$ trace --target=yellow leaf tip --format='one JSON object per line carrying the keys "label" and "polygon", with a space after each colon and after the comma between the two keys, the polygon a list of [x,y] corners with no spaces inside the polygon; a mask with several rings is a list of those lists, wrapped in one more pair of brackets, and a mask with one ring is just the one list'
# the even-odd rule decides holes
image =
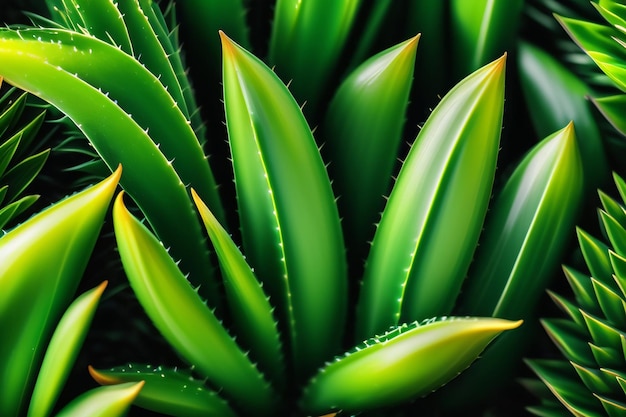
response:
{"label": "yellow leaf tip", "polygon": [[101,385],[111,385],[118,384],[123,382],[121,379],[108,376],[101,373],[92,366],[88,364],[88,371],[90,375],[95,381]]}

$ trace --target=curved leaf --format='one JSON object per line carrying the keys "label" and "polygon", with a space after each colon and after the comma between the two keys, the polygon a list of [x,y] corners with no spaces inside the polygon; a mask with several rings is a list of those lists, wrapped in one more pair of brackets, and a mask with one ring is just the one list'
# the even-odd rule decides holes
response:
{"label": "curved leaf", "polygon": [[170,257],[164,246],[134,217],[128,212],[123,202],[123,192],[116,199],[113,210],[114,228],[122,262],[132,288],[144,309],[164,337],[177,352],[213,383],[222,388],[226,394],[247,409],[263,414],[271,410],[274,405],[273,390],[245,354],[239,347],[179,270],[177,265]]}
{"label": "curved leaf", "polygon": [[[53,104],[70,117],[89,139],[110,168],[121,163],[125,168],[121,183],[141,208],[161,239],[171,245],[175,254],[196,284],[206,284],[203,290],[211,299],[213,305],[218,305],[217,293],[213,288],[211,262],[203,242],[201,227],[183,182],[189,181],[207,201],[220,202],[216,198],[208,198],[198,187],[202,184],[207,193],[215,196],[215,186],[205,181],[195,181],[178,174],[168,158],[172,158],[192,170],[207,171],[206,161],[193,132],[169,95],[155,76],[151,74],[135,60],[116,48],[92,37],[59,30],[30,29],[21,31],[0,30],[0,73],[9,81]],[[162,152],[152,138],[159,143],[170,143],[173,150],[185,150],[196,162],[168,152]],[[171,134],[173,127],[183,123],[188,134]],[[119,97],[111,97],[99,88],[111,87]],[[152,121],[143,126],[137,123],[137,119],[142,115]],[[80,78],[76,73],[92,77],[93,85]],[[129,74],[133,75],[133,83],[122,82]],[[164,112],[151,111],[158,102]],[[189,146],[195,146],[196,152],[189,152]],[[131,108],[137,110],[134,115],[128,114]],[[85,103],[89,103],[90,110],[86,110]],[[191,142],[181,142],[187,137]]]}
{"label": "curved leaf", "polygon": [[3,335],[3,341],[0,345],[0,381],[10,381],[0,392],[0,415],[17,416],[31,385],[48,340],[56,323],[72,298],[98,236],[109,203],[121,175],[120,168],[114,174],[99,184],[54,205],[9,232],[0,239],[0,289],[0,325]]}
{"label": "curved leaf", "polygon": [[101,387],[93,389],[78,397],[60,411],[55,417],[121,417],[126,415],[131,406],[144,384],[142,381],[135,383],[128,383],[110,386]]}
{"label": "curved leaf", "polygon": [[468,76],[445,96],[424,125],[406,159],[391,193],[375,235],[367,262],[357,312],[357,337],[366,338],[402,321],[423,319],[430,316],[448,314],[453,306],[470,263],[484,220],[493,182],[503,113],[505,56]]}
{"label": "curved leaf", "polygon": [[371,340],[324,367],[310,382],[305,389],[302,404],[308,413],[321,414],[330,410],[342,410],[346,412],[361,411],[390,405],[429,393],[456,376],[471,364],[491,341],[502,332],[517,327],[522,323],[490,318],[445,318],[429,320],[421,324],[403,325]]}
{"label": "curved leaf", "polygon": [[174,416],[187,417],[236,417],[235,413],[217,393],[208,389],[202,382],[183,372],[173,369],[135,364],[106,370],[99,370],[89,367],[89,372],[96,381],[103,385],[109,385],[143,381],[144,385],[134,402],[137,406],[160,413]]}
{"label": "curved leaf", "polygon": [[[362,64],[345,79],[330,103],[324,125],[324,138],[333,182],[333,188],[339,197],[338,204],[343,216],[342,223],[349,250],[362,247],[371,237],[380,212],[384,206],[383,196],[387,195],[402,138],[402,133],[412,80],[416,49],[419,39],[419,35],[375,55]],[[358,258],[364,258],[359,251]]]}
{"label": "curved leaf", "polygon": [[50,414],[85,338],[100,298],[107,284],[106,280],[99,286],[81,295],[70,305],[59,322],[49,344],[41,365],[28,410],[28,417],[42,417]]}
{"label": "curved leaf", "polygon": [[294,99],[276,75],[258,59],[222,34],[224,57],[224,97],[227,125],[230,141],[245,254],[279,309],[279,315],[287,328],[294,363],[299,373],[308,373],[337,351],[341,341],[346,311],[347,290],[345,248],[336,204],[328,176],[308,125]]}
{"label": "curved leaf", "polygon": [[244,257],[229,235],[206,206],[192,188],[192,196],[205,225],[218,257],[224,276],[224,283],[231,313],[239,340],[243,342],[244,347],[250,350],[251,356],[259,361],[260,368],[269,374],[273,380],[281,386],[285,385],[285,367],[281,344],[276,322],[273,316],[273,309],[265,292]]}

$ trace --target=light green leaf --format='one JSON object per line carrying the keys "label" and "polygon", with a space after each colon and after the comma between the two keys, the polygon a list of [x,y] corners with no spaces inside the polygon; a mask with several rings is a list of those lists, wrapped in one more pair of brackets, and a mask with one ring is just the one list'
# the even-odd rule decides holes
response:
{"label": "light green leaf", "polygon": [[106,281],[99,286],[81,295],[70,305],[60,320],[47,348],[44,358],[41,365],[28,410],[28,417],[42,417],[50,415],[82,345],[94,315],[98,302],[107,284]]}
{"label": "light green leaf", "polygon": [[357,337],[366,338],[402,321],[410,321],[449,313],[453,306],[470,263],[483,225],[494,177],[503,111],[505,56],[465,78],[444,97],[424,125],[406,159],[391,193],[374,238],[366,266],[357,313]]}
{"label": "light green leaf", "polygon": [[114,228],[122,263],[134,292],[146,312],[162,335],[179,354],[195,367],[196,371],[210,379],[215,384],[223,389],[225,394],[247,409],[262,414],[269,412],[274,405],[274,392],[246,355],[239,347],[186,279],[163,245],[134,217],[128,212],[123,202],[123,192],[116,199],[113,210]]}
{"label": "light green leaf", "polygon": [[[156,76],[150,73],[138,62],[118,49],[93,37],[60,30],[29,29],[17,31],[0,29],[0,74],[7,80],[55,105],[75,122],[110,168],[122,164],[125,168],[121,183],[125,189],[135,200],[160,238],[172,246],[172,250],[196,284],[205,284],[203,290],[211,299],[213,305],[219,305],[209,257],[203,243],[202,229],[185,187],[186,183],[191,183],[214,210],[219,210],[219,199],[205,159],[192,129]],[[186,171],[197,180],[182,174]],[[132,81],[119,82],[132,76]],[[181,175],[174,167],[181,166]],[[156,105],[162,110],[153,112]]]}
{"label": "light green leaf", "polygon": [[334,189],[339,198],[338,202],[343,219],[342,223],[349,251],[359,248],[357,253],[353,255],[356,260],[366,258],[361,249],[372,238],[374,226],[385,203],[383,196],[388,195],[394,168],[396,164],[402,138],[406,110],[412,81],[416,50],[419,39],[419,35],[375,55],[362,64],[345,79],[330,102],[323,128],[325,145],[323,151],[327,152]]}
{"label": "light green leaf", "polygon": [[285,365],[280,338],[270,302],[261,285],[243,256],[229,235],[206,206],[192,188],[192,196],[202,218],[219,260],[224,276],[224,285],[228,299],[228,303],[235,327],[235,331],[241,344],[250,351],[252,358],[258,360],[260,369],[268,373],[272,380],[283,388],[285,384]]}
{"label": "light green leaf", "polygon": [[4,259],[0,267],[0,325],[4,339],[0,346],[0,381],[12,381],[0,391],[0,415],[13,416],[18,415],[26,400],[48,340],[56,323],[72,298],[96,241],[109,203],[121,174],[121,168],[101,183],[56,204],[12,230],[0,239],[0,259]]}
{"label": "light green leaf", "polygon": [[502,332],[517,327],[522,323],[490,318],[445,318],[429,320],[420,324],[403,325],[371,340],[321,369],[305,388],[302,401],[303,408],[308,412],[317,415],[334,410],[353,412],[388,406],[429,393],[449,381],[470,365],[493,339]]}
{"label": "light green leaf", "polygon": [[[579,204],[582,200],[583,175],[581,162],[572,123],[549,136],[531,150],[518,165],[493,204],[463,295],[462,314],[508,318],[528,318],[556,269],[576,222]],[[524,297],[525,303],[519,303],[519,297]]]}
{"label": "light green leaf", "polygon": [[91,390],[76,398],[59,412],[55,417],[121,417],[126,415],[131,406],[144,384],[142,381],[135,383],[128,383],[110,386],[100,387]]}

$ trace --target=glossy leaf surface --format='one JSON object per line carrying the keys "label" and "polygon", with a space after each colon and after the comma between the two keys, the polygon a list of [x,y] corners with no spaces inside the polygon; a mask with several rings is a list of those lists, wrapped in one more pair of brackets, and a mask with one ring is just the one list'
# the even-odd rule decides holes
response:
{"label": "glossy leaf surface", "polygon": [[60,411],[56,416],[59,417],[82,417],[86,416],[95,417],[121,417],[126,415],[131,406],[144,384],[142,381],[135,383],[128,383],[110,386],[95,388],[78,397]]}
{"label": "glossy leaf surface", "polygon": [[193,189],[192,195],[217,254],[224,276],[224,284],[230,311],[234,321],[235,331],[243,345],[251,351],[251,356],[257,360],[261,369],[268,373],[279,385],[284,386],[285,380],[285,364],[277,324],[273,315],[273,308],[259,281],[232,239],[203,202],[199,198]]}
{"label": "glossy leaf surface", "polygon": [[402,321],[416,320],[431,316],[447,314],[453,306],[466,273],[484,221],[493,183],[503,113],[505,56],[466,77],[445,96],[424,125],[406,159],[391,193],[375,235],[367,262],[357,314],[357,337],[366,338]]}
{"label": "glossy leaf surface", "polygon": [[[9,81],[53,104],[70,117],[89,139],[110,168],[122,163],[126,168],[121,183],[142,209],[161,238],[174,248],[177,257],[183,260],[183,267],[192,274],[193,282],[211,285],[211,264],[202,242],[201,227],[193,210],[184,182],[190,182],[207,201],[218,202],[214,184],[203,180],[195,181],[177,172],[168,158],[173,158],[194,173],[207,173],[208,167],[193,132],[171,98],[156,76],[151,74],[138,62],[115,47],[92,37],[60,30],[29,29],[22,31],[7,30],[0,32],[0,73]],[[172,145],[172,149],[187,152],[192,159],[160,150],[160,143]],[[127,78],[131,73],[135,81],[127,86],[118,80]],[[85,111],[84,103],[89,103],[99,111]],[[171,134],[173,126],[182,126],[181,134]],[[149,110],[159,102],[164,113]],[[142,119],[142,114],[151,122],[141,125],[136,121]],[[115,66],[107,65],[110,61],[118,62]],[[171,222],[172,217],[177,219],[176,226]],[[132,93],[132,86],[139,89]],[[180,229],[187,230],[183,236]],[[111,92],[104,89],[111,86]],[[136,110],[133,115],[129,108]]]}
{"label": "glossy leaf surface", "polygon": [[123,202],[123,195],[121,192],[116,199],[113,211],[115,233],[122,262],[131,285],[140,303],[157,328],[174,349],[203,375],[222,388],[227,395],[249,410],[265,413],[272,409],[274,400],[272,389],[246,355],[240,348],[187,280],[162,244],[133,216],[127,210]]}
{"label": "glossy leaf surface", "polygon": [[285,86],[265,64],[222,34],[224,57],[224,97],[227,125],[230,141],[245,254],[277,306],[279,316],[287,329],[293,361],[299,372],[308,373],[337,351],[342,335],[346,311],[346,264],[343,239],[337,208],[327,173],[312,135],[299,107]]}
{"label": "glossy leaf surface", "polygon": [[430,392],[452,379],[471,364],[491,341],[502,332],[518,327],[521,322],[487,318],[448,318],[429,320],[420,324],[402,325],[381,336],[376,337],[324,367],[310,382],[304,392],[302,403],[305,410],[318,414],[332,410],[341,410],[351,412],[366,410],[405,401]]}
{"label": "glossy leaf surface", "polygon": [[343,224],[346,240],[354,245],[362,245],[371,239],[376,221],[384,205],[384,196],[388,195],[393,171],[401,143],[406,110],[412,81],[416,51],[419,35],[375,55],[358,67],[341,84],[329,106],[324,126],[325,150],[331,163],[329,167],[333,180],[333,187],[339,198],[338,203],[343,214]]}
{"label": "glossy leaf surface", "polygon": [[99,286],[83,294],[73,301],[60,320],[49,343],[41,365],[28,410],[28,417],[49,416],[51,412],[83,343],[92,320],[99,300],[106,286],[106,281]]}
{"label": "glossy leaf surface", "polygon": [[27,397],[46,347],[46,343],[62,313],[70,302],[77,287],[99,233],[109,203],[121,174],[120,168],[114,174],[99,184],[54,205],[9,232],[0,239],[0,256],[3,260],[0,270],[0,326],[3,330],[3,342],[0,346],[0,357],[5,358],[0,364],[0,380],[12,382],[0,390],[0,415],[17,416]]}
{"label": "glossy leaf surface", "polygon": [[235,413],[217,393],[208,389],[203,382],[195,379],[187,373],[173,369],[134,364],[122,367],[118,367],[108,370],[96,370],[90,366],[89,372],[96,381],[103,385],[111,385],[144,381],[144,386],[133,403],[143,408],[164,414],[185,417],[236,417]]}

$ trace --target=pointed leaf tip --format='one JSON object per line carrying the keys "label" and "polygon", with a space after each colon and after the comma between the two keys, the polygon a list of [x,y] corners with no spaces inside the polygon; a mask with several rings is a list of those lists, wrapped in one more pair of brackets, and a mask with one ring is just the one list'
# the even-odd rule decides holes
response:
{"label": "pointed leaf tip", "polygon": [[109,385],[118,384],[124,382],[120,379],[101,373],[97,370],[91,365],[88,365],[88,371],[90,375],[98,384],[103,385]]}

